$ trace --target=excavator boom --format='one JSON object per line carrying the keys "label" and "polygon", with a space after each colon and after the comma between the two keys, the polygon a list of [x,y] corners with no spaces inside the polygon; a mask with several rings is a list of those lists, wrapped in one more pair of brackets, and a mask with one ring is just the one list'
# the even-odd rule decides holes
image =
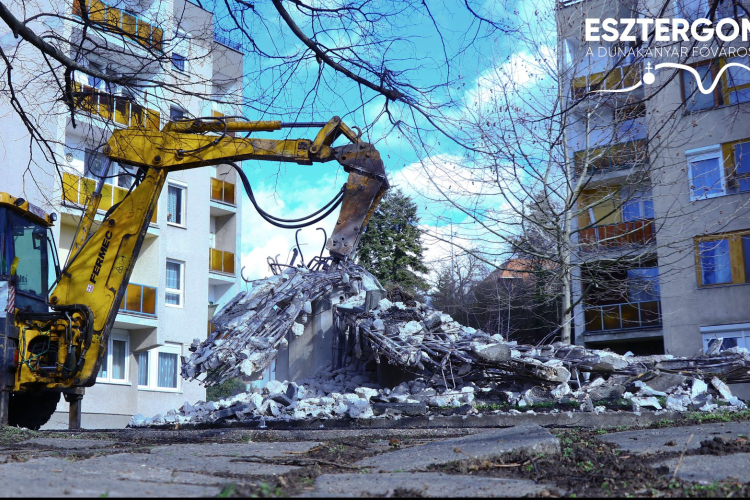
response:
{"label": "excavator boom", "polygon": [[[117,313],[163,187],[170,172],[247,160],[281,161],[309,165],[319,162],[338,161],[349,175],[340,197],[341,207],[338,219],[326,246],[335,261],[344,261],[352,256],[365,226],[388,187],[383,162],[374,146],[361,140],[358,134],[335,117],[322,126],[314,139],[288,139],[276,140],[234,136],[235,133],[279,130],[300,125],[273,121],[255,122],[232,121],[216,118],[170,122],[160,132],[137,127],[116,130],[102,151],[109,160],[140,167],[136,184],[124,198],[107,212],[97,230],[92,229],[100,197],[93,193],[74,239],[73,250],[58,280],[49,293],[50,312],[15,311],[14,319],[19,360],[15,367],[13,390],[18,393],[40,389],[68,391],[94,384]],[[55,345],[56,352],[45,351],[50,362],[43,367],[34,357],[39,348]],[[237,167],[246,189],[251,196],[250,184],[243,172]],[[341,146],[332,145],[342,135],[350,142]],[[2,410],[5,406],[0,399],[0,419],[7,419]]]}

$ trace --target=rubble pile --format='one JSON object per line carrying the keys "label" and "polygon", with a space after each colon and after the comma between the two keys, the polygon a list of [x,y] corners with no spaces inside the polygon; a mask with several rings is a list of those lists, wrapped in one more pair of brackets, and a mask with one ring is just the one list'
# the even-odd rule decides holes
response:
{"label": "rubble pile", "polygon": [[296,336],[302,335],[307,316],[312,314],[312,301],[338,287],[343,287],[350,296],[380,286],[372,276],[359,266],[349,264],[339,269],[327,271],[311,271],[306,268],[289,268],[280,274],[263,280],[253,281],[251,289],[236,296],[214,316],[215,331],[203,342],[196,338],[189,349],[192,353],[187,359],[183,358],[181,374],[184,379],[193,379],[205,373],[206,377],[200,381],[207,386],[218,384],[232,377],[248,379],[264,370],[275,358],[279,348],[287,347],[287,334],[290,330]]}
{"label": "rubble pile", "polygon": [[[309,379],[292,382],[269,381],[260,392],[248,392],[215,402],[185,403],[182,408],[149,419],[137,414],[129,425],[140,426],[260,420],[262,427],[266,419],[292,420],[348,417],[360,419],[380,416],[386,418],[452,412],[478,414],[502,411],[592,411],[629,410],[712,411],[720,407],[732,410],[746,408],[725,383],[749,381],[750,351],[740,347],[689,358],[680,358],[669,355],[649,356],[624,355],[558,343],[537,346],[525,345],[461,325],[448,315],[419,302],[410,307],[384,299],[366,306],[367,291],[380,289],[378,282],[359,266],[351,266],[335,272],[319,273],[290,268],[281,275],[253,283],[253,289],[236,297],[216,316],[217,331],[206,341],[192,345],[193,354],[183,361],[183,376],[192,379],[205,372],[204,384],[211,385],[233,376],[245,379],[264,370],[286,341],[287,332],[297,335],[312,309],[311,301],[336,287],[344,291],[334,313],[335,327],[346,348],[341,369],[327,368]],[[381,387],[376,381],[376,365],[387,362],[384,369],[411,372],[413,379],[393,387]]]}

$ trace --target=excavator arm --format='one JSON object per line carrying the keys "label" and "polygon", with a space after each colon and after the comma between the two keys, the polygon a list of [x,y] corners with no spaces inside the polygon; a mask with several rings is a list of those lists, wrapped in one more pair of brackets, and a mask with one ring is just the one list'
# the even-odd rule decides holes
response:
{"label": "excavator arm", "polygon": [[[20,333],[18,349],[21,360],[16,368],[14,390],[21,391],[42,387],[48,390],[66,390],[93,385],[103,358],[107,341],[162,189],[170,172],[253,159],[308,164],[337,160],[349,174],[343,193],[339,217],[326,247],[335,260],[342,261],[352,256],[363,230],[388,186],[383,163],[377,150],[337,118],[322,125],[314,140],[296,139],[275,140],[233,136],[233,133],[271,131],[300,125],[271,121],[259,122],[231,121],[213,118],[170,122],[160,131],[132,127],[115,131],[103,151],[109,160],[141,167],[138,186],[108,211],[99,227],[93,228],[99,198],[95,194],[87,206],[76,235],[71,253],[58,281],[48,295],[52,313],[18,313],[15,321]],[[339,136],[345,136],[350,144],[333,146]],[[40,347],[47,358],[39,358]],[[246,185],[248,179],[238,170]],[[36,359],[46,359],[44,366]]]}

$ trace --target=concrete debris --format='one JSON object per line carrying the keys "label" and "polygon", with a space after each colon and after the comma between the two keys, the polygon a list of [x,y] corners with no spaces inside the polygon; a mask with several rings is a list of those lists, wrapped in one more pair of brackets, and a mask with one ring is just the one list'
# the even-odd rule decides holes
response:
{"label": "concrete debris", "polygon": [[[215,316],[216,331],[205,341],[194,340],[189,358],[183,358],[182,376],[200,381],[211,386],[232,377],[248,380],[263,372],[283,346],[282,339],[292,341],[304,331],[303,323],[315,307],[315,299],[335,289],[344,298],[334,309],[335,334],[346,348],[342,368],[328,367],[308,379],[291,382],[271,380],[260,392],[246,393],[215,402],[186,403],[178,410],[148,418],[138,414],[130,420],[133,427],[212,422],[220,420],[274,420],[348,418],[396,418],[444,412],[459,414],[505,411],[513,412],[549,409],[559,405],[595,413],[628,409],[634,410],[711,411],[721,406],[731,411],[745,408],[745,404],[733,395],[725,382],[748,382],[750,350],[735,348],[693,358],[678,358],[670,355],[652,356],[621,355],[608,351],[558,343],[539,346],[524,345],[459,324],[449,315],[420,303],[412,305],[367,296],[366,291],[380,288],[375,279],[359,266],[347,265],[335,271],[315,272],[304,269],[288,269],[280,275],[253,282],[251,290],[238,295]],[[412,380],[388,388],[377,383],[377,366],[401,373]]]}

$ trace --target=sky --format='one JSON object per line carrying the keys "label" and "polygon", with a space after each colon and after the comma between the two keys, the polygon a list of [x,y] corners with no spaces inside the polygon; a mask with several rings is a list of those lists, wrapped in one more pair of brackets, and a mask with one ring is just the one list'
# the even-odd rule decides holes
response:
{"label": "sky", "polygon": [[[375,144],[383,159],[392,188],[400,188],[417,203],[428,262],[448,258],[451,247],[428,236],[434,233],[449,241],[451,227],[463,223],[466,215],[447,204],[434,201],[439,195],[429,177],[436,172],[451,172],[450,176],[440,176],[439,187],[446,192],[453,192],[463,182],[468,183],[472,174],[462,175],[461,168],[463,150],[444,136],[433,131],[423,118],[414,115],[407,107],[390,104],[396,119],[426,128],[423,134],[402,134],[392,126],[383,114],[384,99],[338,75],[331,68],[318,66],[313,60],[296,66],[293,71],[284,71],[278,61],[257,55],[248,49],[245,60],[245,114],[248,119],[280,119],[284,121],[326,121],[335,115],[341,116],[346,123],[363,129],[366,140]],[[507,73],[523,84],[531,80],[524,66],[529,57],[513,38],[496,33],[490,37],[460,2],[429,2],[433,19],[423,15],[396,15],[393,22],[379,24],[393,31],[382,36],[388,38],[403,34],[405,39],[393,41],[386,64],[393,71],[403,71],[412,83],[424,87],[450,80],[451,86],[433,92],[424,103],[441,104],[450,95],[459,105],[444,112],[458,116],[465,111],[462,107],[476,107],[493,98],[492,87],[499,65],[514,70]],[[253,187],[257,201],[265,211],[284,218],[298,217],[315,211],[334,197],[348,176],[336,162],[308,166],[246,160],[242,165]],[[295,241],[295,231],[276,228],[263,220],[243,194],[241,255],[246,280],[270,275],[267,256],[287,263]],[[269,54],[288,55],[304,49],[300,41],[290,35],[271,3],[258,2],[245,18],[256,45]],[[532,8],[532,0],[512,0],[503,4],[488,0],[484,3],[470,3],[478,14],[494,21],[511,23]],[[324,241],[321,226],[330,235],[336,220],[336,211],[326,219],[299,232],[300,247],[306,260],[320,253]],[[330,47],[363,43],[354,29],[337,29],[319,37]],[[318,129],[293,129],[290,133],[258,134],[259,138],[313,138]],[[382,49],[363,44],[352,57],[374,58],[382,54]],[[303,16],[295,13],[290,2],[284,2],[292,15],[308,35],[313,28]],[[220,6],[216,6],[218,27],[229,26]],[[343,2],[338,0],[318,0],[316,6],[331,7]],[[248,46],[247,39],[234,30],[226,34]],[[489,192],[485,203],[496,203]],[[447,56],[450,65],[443,64]]]}

